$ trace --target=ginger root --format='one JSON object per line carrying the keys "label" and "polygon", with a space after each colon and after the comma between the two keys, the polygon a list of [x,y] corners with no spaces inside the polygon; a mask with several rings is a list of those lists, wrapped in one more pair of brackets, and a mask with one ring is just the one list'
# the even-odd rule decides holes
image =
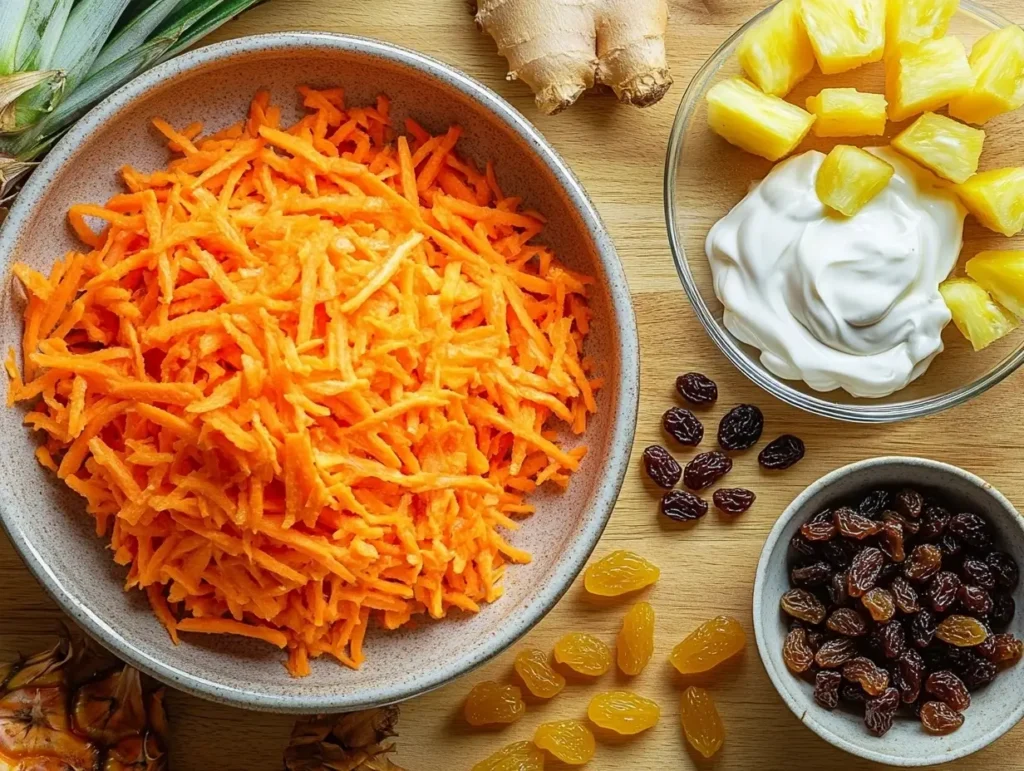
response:
{"label": "ginger root", "polygon": [[538,108],[545,114],[554,114],[573,104],[584,92],[597,84],[609,86],[620,101],[643,107],[655,103],[666,93],[672,82],[666,58],[665,39],[668,17],[667,0],[478,0],[476,24],[496,41],[499,53],[509,62],[508,80],[522,79],[534,91]]}

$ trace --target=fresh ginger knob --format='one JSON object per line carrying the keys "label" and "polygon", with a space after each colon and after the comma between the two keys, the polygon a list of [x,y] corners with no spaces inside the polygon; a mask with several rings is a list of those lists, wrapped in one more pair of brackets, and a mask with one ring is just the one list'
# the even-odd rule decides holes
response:
{"label": "fresh ginger knob", "polygon": [[545,114],[557,113],[575,102],[583,92],[597,84],[610,86],[620,101],[645,107],[660,100],[672,83],[666,58],[665,39],[668,17],[667,0],[478,0],[476,23],[495,40],[499,52],[509,63],[508,80],[522,79],[534,91],[538,108]]}

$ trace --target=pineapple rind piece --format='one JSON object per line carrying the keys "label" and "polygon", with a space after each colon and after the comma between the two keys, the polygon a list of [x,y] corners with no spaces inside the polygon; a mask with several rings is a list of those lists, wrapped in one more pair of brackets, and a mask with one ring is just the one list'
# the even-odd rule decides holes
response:
{"label": "pineapple rind piece", "polygon": [[986,132],[963,124],[944,116],[929,112],[921,116],[910,126],[892,140],[893,147],[945,179],[957,183],[964,182],[977,172]]}
{"label": "pineapple rind piece", "polygon": [[885,44],[885,0],[801,0],[801,14],[820,69],[823,74],[837,74],[883,58]]}
{"label": "pineapple rind piece", "polygon": [[812,129],[815,136],[822,137],[876,136],[884,135],[887,119],[887,104],[884,95],[860,92],[853,88],[825,88],[818,95],[810,96],[806,99],[806,109],[817,117]]}
{"label": "pineapple rind piece", "polygon": [[815,186],[819,199],[827,206],[849,217],[853,216],[886,187],[895,171],[890,164],[861,148],[847,145],[837,145],[827,155],[818,171]]}
{"label": "pineapple rind piece", "polygon": [[967,209],[986,227],[1010,238],[1024,229],[1024,167],[1012,167],[977,173],[965,182],[957,186],[956,191]]}
{"label": "pineapple rind piece", "polygon": [[886,95],[888,102],[890,119],[899,122],[921,112],[934,111],[970,90],[975,85],[975,76],[969,64],[964,46],[957,38],[948,37],[936,40],[929,40],[918,43],[905,43],[898,45],[886,61]]}
{"label": "pineapple rind piece", "polygon": [[990,297],[984,289],[970,278],[951,278],[939,285],[939,291],[951,313],[953,322],[960,331],[971,343],[975,351],[979,351],[1014,330],[1018,325],[1017,319]]}
{"label": "pineapple rind piece", "polygon": [[800,0],[782,0],[754,27],[746,33],[740,42],[737,54],[740,66],[749,78],[765,93],[783,97],[813,69],[815,62],[814,51],[800,15]]}
{"label": "pineapple rind piece", "polygon": [[707,94],[708,122],[710,128],[732,144],[772,161],[776,161],[792,152],[807,134],[815,120],[814,116],[799,107],[774,96],[765,94],[744,78],[732,78],[720,82],[711,88]]}
{"label": "pineapple rind piece", "polygon": [[1024,105],[1024,31],[1018,25],[1012,25],[988,34],[975,43],[969,57],[969,63],[976,76],[976,85],[963,95],[952,100],[949,105],[949,115],[971,123],[982,124],[1000,114],[1014,110]]}
{"label": "pineapple rind piece", "polygon": [[1004,250],[1000,251],[983,251],[968,260],[965,266],[965,272],[1001,304],[1007,308],[1019,318],[1024,318],[1024,251],[1016,250]]}
{"label": "pineapple rind piece", "polygon": [[951,20],[959,6],[959,0],[888,0],[886,15],[886,47],[890,50],[900,43],[910,42],[915,43],[925,40],[941,38],[945,35]]}

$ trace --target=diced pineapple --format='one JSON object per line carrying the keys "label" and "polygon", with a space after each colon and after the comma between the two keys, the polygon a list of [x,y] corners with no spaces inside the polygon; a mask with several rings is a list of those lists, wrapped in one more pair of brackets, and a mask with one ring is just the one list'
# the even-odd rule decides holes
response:
{"label": "diced pineapple", "polygon": [[847,145],[837,145],[827,155],[818,171],[815,188],[819,198],[825,205],[847,216],[853,216],[886,187],[895,170],[891,165],[861,148]]}
{"label": "diced pineapple", "polygon": [[975,77],[968,62],[965,48],[957,38],[948,37],[937,40],[900,44],[886,60],[886,94],[888,101],[890,120],[901,121],[921,112],[934,111],[967,92],[974,86]]}
{"label": "diced pineapple", "polygon": [[853,88],[825,88],[818,95],[807,97],[806,104],[807,110],[818,117],[812,129],[817,137],[842,137],[884,134],[887,118],[887,104],[884,96],[879,94],[863,93]]}
{"label": "diced pineapple", "polygon": [[825,74],[840,73],[881,59],[884,53],[885,37],[885,0],[802,0],[801,14],[821,71]]}
{"label": "diced pineapple", "polygon": [[959,0],[888,0],[887,7],[886,46],[890,49],[901,43],[910,42],[914,43],[944,37],[951,20],[959,6]]}
{"label": "diced pineapple", "polygon": [[1024,31],[1018,26],[1012,25],[990,33],[976,42],[971,51],[969,62],[976,77],[976,85],[963,95],[952,100],[949,105],[949,115],[971,123],[983,124],[997,115],[1017,109],[1024,104]]}
{"label": "diced pineapple", "polygon": [[976,173],[985,137],[984,131],[970,127],[944,116],[929,112],[921,116],[910,126],[892,140],[892,146],[896,149],[942,177],[956,183],[964,182]]}
{"label": "diced pineapple", "polygon": [[978,173],[956,188],[961,200],[969,211],[986,227],[1009,237],[1018,234],[1024,227],[1024,167],[1012,167]]}
{"label": "diced pineapple", "polygon": [[992,299],[986,291],[970,278],[952,278],[940,284],[939,290],[952,315],[952,320],[960,331],[971,343],[975,351],[981,350],[1015,329],[1018,325],[1016,318]]}
{"label": "diced pineapple", "polygon": [[800,16],[800,0],[781,0],[766,17],[744,35],[738,47],[738,61],[746,74],[764,93],[783,97],[812,70],[815,62],[814,52]]}
{"label": "diced pineapple", "polygon": [[765,94],[744,78],[731,78],[718,83],[710,89],[707,95],[709,127],[734,145],[772,161],[776,161],[792,152],[807,134],[816,118],[804,110],[777,97]]}
{"label": "diced pineapple", "polygon": [[1020,318],[1024,318],[1024,251],[983,251],[966,262],[965,269],[967,274],[986,290],[999,302]]}

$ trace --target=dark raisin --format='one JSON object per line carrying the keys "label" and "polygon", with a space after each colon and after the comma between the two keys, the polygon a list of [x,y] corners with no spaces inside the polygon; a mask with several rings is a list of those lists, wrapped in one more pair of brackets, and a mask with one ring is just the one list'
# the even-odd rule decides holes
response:
{"label": "dark raisin", "polygon": [[920,521],[907,518],[895,511],[885,511],[882,516],[883,522],[889,522],[899,525],[902,529],[905,540],[913,539],[919,532],[921,525]]}
{"label": "dark raisin", "polygon": [[834,539],[820,544],[820,552],[836,569],[841,570],[848,568],[857,550],[856,545],[851,542],[844,539]]}
{"label": "dark raisin", "polygon": [[675,521],[685,522],[699,519],[706,515],[708,510],[707,502],[690,492],[682,490],[671,490],[662,497],[660,505],[660,510],[663,515]]}
{"label": "dark raisin", "polygon": [[892,593],[897,609],[904,614],[912,614],[918,612],[920,609],[917,592],[905,577],[901,576],[896,576],[893,580],[890,586],[890,592]]}
{"label": "dark raisin", "polygon": [[895,619],[879,626],[879,636],[882,652],[885,658],[890,659],[896,659],[903,653],[906,648],[906,640],[904,628],[900,620]]}
{"label": "dark raisin", "polygon": [[653,445],[646,448],[643,452],[643,464],[648,477],[658,486],[670,490],[679,480],[682,473],[682,469],[679,464],[665,447],[658,445]]}
{"label": "dark raisin", "polygon": [[982,550],[990,548],[992,539],[988,525],[980,516],[969,512],[963,512],[955,515],[949,520],[948,530],[961,539],[972,548]]}
{"label": "dark raisin", "polygon": [[713,493],[712,499],[715,507],[724,513],[732,515],[736,515],[744,513],[752,506],[756,499],[756,495],[752,491],[742,488],[721,488]]}
{"label": "dark raisin", "polygon": [[934,638],[937,622],[933,614],[927,609],[922,609],[910,619],[909,626],[910,639],[913,645],[918,648],[924,648],[930,645]]}
{"label": "dark raisin", "polygon": [[807,636],[808,644],[815,653],[819,650],[822,644],[824,644],[826,637],[824,633],[811,627],[808,631]]}
{"label": "dark raisin", "polygon": [[920,654],[915,649],[911,648],[904,651],[897,661],[893,684],[900,691],[901,699],[904,703],[909,704],[917,700],[920,692],[925,674],[925,664]]}
{"label": "dark raisin", "polygon": [[857,655],[857,646],[855,640],[845,637],[837,637],[824,642],[815,654],[815,661],[821,668],[832,669],[838,668]]}
{"label": "dark raisin", "polygon": [[840,689],[840,696],[841,700],[852,704],[863,704],[868,697],[862,688],[856,683],[844,683]]}
{"label": "dark raisin", "polygon": [[771,470],[783,470],[792,466],[804,457],[805,451],[805,445],[798,437],[788,434],[784,434],[769,443],[759,454],[758,461],[763,468]]}
{"label": "dark raisin", "polygon": [[683,481],[685,486],[692,490],[701,490],[708,487],[731,470],[733,463],[732,459],[723,453],[716,451],[699,453],[688,462],[683,472]]}
{"label": "dark raisin", "polygon": [[876,585],[881,586],[888,586],[894,578],[900,574],[900,564],[888,561],[886,561],[879,573]]}
{"label": "dark raisin", "polygon": [[799,532],[796,532],[790,540],[790,546],[795,552],[803,557],[818,558],[818,553],[814,544],[810,542]]}
{"label": "dark raisin", "polygon": [[937,543],[944,558],[950,561],[954,558],[960,555],[963,551],[964,545],[960,538],[948,531],[939,538]]}
{"label": "dark raisin", "polygon": [[990,591],[996,588],[997,584],[997,580],[992,568],[988,562],[974,557],[968,557],[963,560],[961,569],[967,581],[972,584],[979,586]]}
{"label": "dark raisin", "polygon": [[760,439],[763,429],[764,418],[761,411],[757,406],[746,404],[741,404],[729,411],[722,419],[719,424],[717,437],[720,446],[726,451],[745,450],[752,446]]}
{"label": "dark raisin", "polygon": [[840,672],[823,670],[816,673],[814,690],[813,695],[816,702],[821,706],[829,710],[835,709],[839,701],[839,688],[843,681]]}
{"label": "dark raisin", "polygon": [[992,627],[997,630],[1002,630],[1008,627],[1015,615],[1015,602],[1011,596],[1007,595],[998,595],[993,598],[993,608],[989,615]]}
{"label": "dark raisin", "polygon": [[900,702],[900,695],[896,688],[889,687],[881,695],[868,699],[865,704],[864,722],[869,732],[876,736],[882,736],[891,728]]}
{"label": "dark raisin", "polygon": [[702,441],[704,434],[704,427],[697,417],[690,410],[679,407],[673,407],[664,413],[662,423],[665,432],[681,445],[688,446],[696,446]]}
{"label": "dark raisin", "polygon": [[833,514],[834,523],[840,535],[849,538],[860,540],[876,535],[882,527],[879,523],[864,516],[847,507],[839,507]]}
{"label": "dark raisin", "polygon": [[829,616],[826,622],[827,628],[838,634],[848,637],[859,637],[868,633],[868,626],[863,616],[855,610],[848,608],[836,608]]}
{"label": "dark raisin", "polygon": [[716,383],[701,373],[692,372],[678,376],[676,380],[676,389],[680,396],[692,404],[703,405],[714,403],[718,397],[718,391]]}
{"label": "dark raisin", "polygon": [[875,547],[868,547],[857,553],[852,561],[849,570],[847,592],[852,597],[859,597],[875,586],[884,561],[884,554]]}
{"label": "dark raisin", "polygon": [[997,665],[980,656],[968,652],[959,663],[958,670],[959,675],[965,686],[970,690],[975,690],[989,683],[996,677],[998,670]]}
{"label": "dark raisin", "polygon": [[879,544],[884,553],[895,563],[903,562],[905,558],[903,527],[899,524],[891,522],[883,522],[882,535]]}
{"label": "dark raisin", "polygon": [[927,505],[924,510],[921,520],[921,528],[919,532],[919,537],[923,540],[929,541],[938,539],[944,532],[951,518],[951,514],[947,510],[940,506],[934,505]]}
{"label": "dark raisin", "polygon": [[880,694],[889,686],[889,675],[887,671],[879,666],[869,658],[861,656],[852,659],[845,664],[842,669],[842,674],[845,680],[858,683],[863,690],[870,696],[876,696]]}
{"label": "dark raisin", "polygon": [[978,586],[964,584],[959,588],[957,596],[961,607],[966,611],[976,616],[981,616],[986,615],[992,611],[993,607],[993,601],[990,594],[984,589]]}
{"label": "dark raisin", "polygon": [[932,610],[940,613],[949,609],[957,599],[957,593],[961,586],[961,582],[957,575],[949,571],[942,571],[935,575],[931,580],[925,592],[925,596]]}
{"label": "dark raisin", "polygon": [[970,706],[971,698],[968,689],[960,678],[950,670],[942,670],[930,673],[924,683],[924,688],[927,693],[946,703],[950,707],[958,711],[964,711]]}
{"label": "dark raisin", "polygon": [[922,495],[914,490],[906,489],[899,492],[895,497],[893,504],[895,511],[905,518],[916,519],[922,515],[924,506],[924,500]]}
{"label": "dark raisin", "polygon": [[832,571],[827,563],[820,561],[807,565],[793,568],[790,573],[791,583],[795,586],[805,588],[824,585],[830,581],[832,576]]}
{"label": "dark raisin", "polygon": [[825,510],[813,516],[801,526],[801,533],[806,540],[815,542],[824,541],[828,541],[835,537],[836,533],[836,529],[832,518],[832,514],[831,510]]}
{"label": "dark raisin", "polygon": [[[1013,558],[1007,554],[1000,552],[992,552],[986,557],[986,561],[991,568],[996,582],[1001,589],[1012,591],[1017,587],[1020,577],[1020,573],[1017,565]],[[984,587],[990,589],[993,587]]]}
{"label": "dark raisin", "polygon": [[780,602],[782,608],[788,615],[814,625],[820,624],[824,620],[826,613],[826,609],[823,603],[809,591],[797,588],[789,590],[782,595]]}
{"label": "dark raisin", "polygon": [[940,570],[942,561],[942,555],[940,549],[933,544],[922,544],[915,547],[903,564],[904,573],[910,581],[925,581]]}
{"label": "dark raisin", "polygon": [[847,590],[847,575],[845,571],[840,571],[833,574],[829,582],[828,591],[829,597],[833,605],[838,606],[844,606],[848,604],[850,599]]}
{"label": "dark raisin", "polygon": [[995,634],[987,638],[985,642],[974,649],[993,663],[1012,664],[1020,660],[1024,654],[1024,642],[1016,638],[1011,634]]}
{"label": "dark raisin", "polygon": [[881,516],[884,511],[890,508],[891,494],[885,490],[876,490],[869,493],[858,505],[857,509],[859,513],[872,518],[877,518]]}

